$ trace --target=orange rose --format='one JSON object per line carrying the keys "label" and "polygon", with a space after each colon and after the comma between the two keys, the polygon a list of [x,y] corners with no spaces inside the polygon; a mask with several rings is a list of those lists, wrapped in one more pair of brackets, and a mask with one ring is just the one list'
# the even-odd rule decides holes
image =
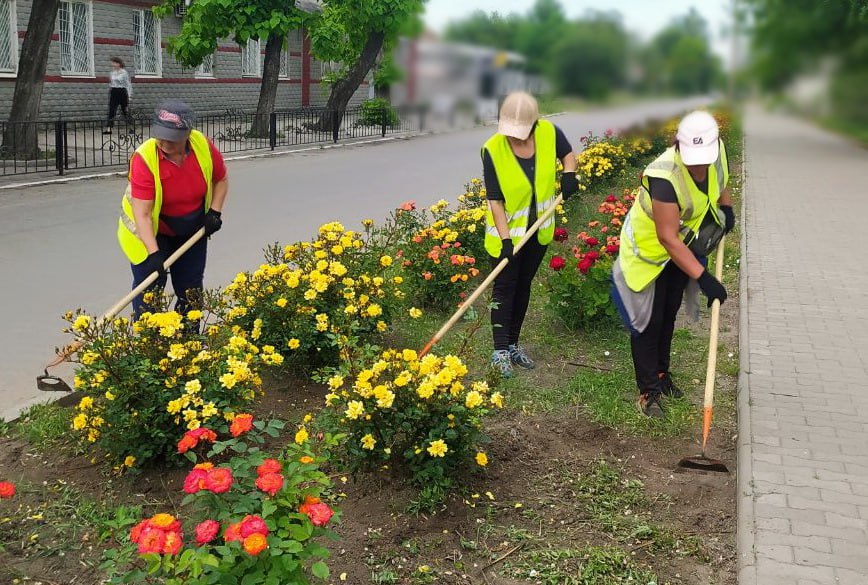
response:
{"label": "orange rose", "polygon": [[242,414],[235,416],[230,427],[230,432],[234,438],[251,430],[253,423],[253,416],[250,414]]}
{"label": "orange rose", "polygon": [[243,548],[249,555],[255,556],[259,554],[268,547],[267,541],[266,537],[258,533],[254,533],[247,537],[243,541]]}
{"label": "orange rose", "polygon": [[207,475],[204,481],[204,488],[216,494],[225,493],[231,488],[233,481],[232,471],[228,468],[217,467],[207,472]]}
{"label": "orange rose", "polygon": [[266,459],[261,465],[257,467],[257,474],[260,476],[271,473],[279,473],[282,469],[282,465],[278,460],[274,459]]}
{"label": "orange rose", "polygon": [[308,456],[304,455],[306,456],[302,456],[299,460],[302,464],[309,464],[314,462],[315,461],[313,457]]}
{"label": "orange rose", "polygon": [[198,440],[188,434],[185,434],[178,443],[177,448],[177,452],[181,454],[185,453],[191,449],[195,448],[198,444]]}
{"label": "orange rose", "polygon": [[171,531],[165,533],[165,538],[162,553],[168,555],[175,555],[179,553],[183,546],[183,541],[180,532]]}
{"label": "orange rose", "polygon": [[176,531],[180,530],[181,524],[173,515],[163,513],[153,515],[149,521],[149,526],[165,531]]}
{"label": "orange rose", "polygon": [[146,527],[141,533],[138,545],[138,550],[139,554],[145,554],[152,553],[161,554],[164,548],[166,539],[166,535],[162,530],[151,527]]}
{"label": "orange rose", "polygon": [[224,540],[228,543],[234,541],[242,541],[243,539],[240,532],[241,526],[241,522],[237,522],[228,526],[224,535]]}
{"label": "orange rose", "polygon": [[266,473],[257,478],[255,483],[258,488],[271,496],[273,496],[282,489],[284,480],[283,476],[278,473]]}

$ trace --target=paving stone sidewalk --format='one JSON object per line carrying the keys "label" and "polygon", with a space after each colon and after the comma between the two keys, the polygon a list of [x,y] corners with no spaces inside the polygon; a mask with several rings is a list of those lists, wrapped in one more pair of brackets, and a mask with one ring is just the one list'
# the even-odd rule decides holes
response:
{"label": "paving stone sidewalk", "polygon": [[868,150],[796,119],[749,108],[745,120],[745,152],[746,170],[742,283],[741,346],[742,370],[739,387],[739,585],[868,585]]}

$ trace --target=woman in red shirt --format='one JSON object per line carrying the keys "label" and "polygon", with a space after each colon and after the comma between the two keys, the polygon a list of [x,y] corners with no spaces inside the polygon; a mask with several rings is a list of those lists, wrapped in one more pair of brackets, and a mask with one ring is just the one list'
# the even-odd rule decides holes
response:
{"label": "woman in red shirt", "polygon": [[[168,277],[163,267],[165,260],[203,226],[208,237],[222,227],[221,214],[228,190],[225,162],[221,154],[210,141],[193,129],[195,118],[193,110],[184,102],[172,101],[163,103],[157,108],[151,127],[151,139],[142,144],[133,156],[130,165],[130,201],[136,229],[135,234],[144,245],[148,255],[144,261],[132,266],[134,288],[156,270],[161,273],[152,290],[163,291]],[[207,251],[207,238],[202,238],[171,266],[172,285],[177,299],[176,309],[183,314],[190,309],[189,291],[202,291]],[[153,229],[153,218],[156,195],[156,179],[146,158],[153,160],[155,155],[162,195],[157,234]],[[143,312],[143,302],[141,296],[132,302],[137,316]],[[210,169],[211,192],[210,205],[206,197],[208,190],[206,169]],[[192,141],[203,146],[198,157]],[[211,160],[199,161],[209,155]]]}

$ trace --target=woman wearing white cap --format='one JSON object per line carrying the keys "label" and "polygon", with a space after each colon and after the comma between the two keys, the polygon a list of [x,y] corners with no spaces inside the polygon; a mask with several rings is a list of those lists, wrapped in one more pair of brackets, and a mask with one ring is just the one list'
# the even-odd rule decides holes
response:
{"label": "woman wearing white cap", "polygon": [[565,199],[577,192],[576,161],[571,145],[562,131],[547,120],[540,119],[537,101],[528,93],[516,92],[507,96],[501,107],[497,134],[491,137],[482,148],[484,178],[489,206],[485,239],[485,246],[494,267],[507,257],[511,261],[494,281],[493,296],[494,305],[491,314],[494,344],[492,366],[505,377],[511,377],[513,364],[527,369],[534,368],[534,363],[519,343],[520,332],[529,303],[531,284],[554,233],[554,219],[550,218],[513,258],[513,248],[539,216],[554,203],[556,196],[556,176],[557,158],[562,161],[564,170],[561,181],[561,188]]}
{"label": "woman wearing white cap", "polygon": [[718,126],[713,116],[705,111],[694,111],[680,121],[675,143],[648,166],[642,175],[642,188],[623,225],[618,261],[613,268],[613,297],[625,323],[631,331],[631,347],[636,379],[640,394],[638,405],[644,415],[659,417],[663,415],[661,400],[664,396],[679,397],[683,394],[673,383],[670,372],[670,351],[676,316],[689,280],[694,278],[710,304],[715,298],[723,302],[727,296],[724,286],[705,269],[704,259],[716,246],[723,234],[733,229],[735,222],[728,186],[729,172],[725,148],[719,138]]}

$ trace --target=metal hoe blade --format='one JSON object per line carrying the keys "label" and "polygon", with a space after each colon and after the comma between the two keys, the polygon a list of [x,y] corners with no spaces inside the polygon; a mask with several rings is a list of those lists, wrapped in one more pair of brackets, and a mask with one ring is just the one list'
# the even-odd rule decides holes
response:
{"label": "metal hoe blade", "polygon": [[51,391],[72,392],[72,388],[64,381],[60,377],[49,375],[46,368],[43,375],[39,375],[36,380],[38,389],[42,391]]}
{"label": "metal hoe blade", "polygon": [[686,457],[680,460],[678,464],[679,468],[713,472],[729,473],[728,468],[720,460],[708,458],[704,455],[699,455],[694,457]]}

